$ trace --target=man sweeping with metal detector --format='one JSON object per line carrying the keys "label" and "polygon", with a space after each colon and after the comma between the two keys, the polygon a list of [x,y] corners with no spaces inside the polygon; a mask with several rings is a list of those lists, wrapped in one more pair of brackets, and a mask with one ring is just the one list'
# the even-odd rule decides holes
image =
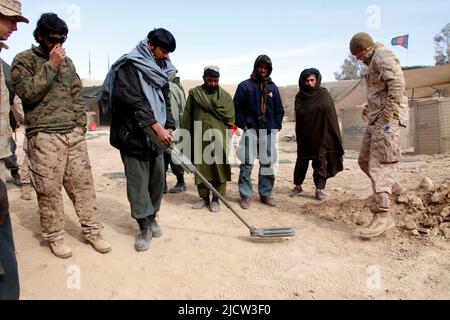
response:
{"label": "man sweeping with metal detector", "polygon": [[226,207],[234,213],[239,219],[250,231],[250,236],[254,237],[263,238],[292,237],[295,236],[295,230],[292,228],[261,228],[259,229],[252,226],[248,223],[235,211],[231,205],[211,184],[197,169],[187,157],[182,154],[174,144],[168,145],[163,144],[152,129],[148,128],[145,131],[150,137],[153,143],[166,152],[170,154],[175,163],[180,164],[186,172],[193,173],[213,194],[217,198],[224,203]]}

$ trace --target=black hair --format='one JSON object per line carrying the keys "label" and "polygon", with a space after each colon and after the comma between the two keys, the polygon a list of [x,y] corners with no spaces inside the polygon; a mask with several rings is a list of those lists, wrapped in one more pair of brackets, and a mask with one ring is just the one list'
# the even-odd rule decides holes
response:
{"label": "black hair", "polygon": [[147,38],[149,43],[156,47],[159,47],[169,52],[174,52],[176,48],[176,41],[174,37],[170,32],[165,29],[161,28],[157,29],[155,29],[148,34]]}
{"label": "black hair", "polygon": [[66,23],[61,19],[54,13],[44,13],[37,22],[37,26],[33,34],[36,41],[40,44],[39,36],[47,36],[53,33],[67,36],[69,31]]}

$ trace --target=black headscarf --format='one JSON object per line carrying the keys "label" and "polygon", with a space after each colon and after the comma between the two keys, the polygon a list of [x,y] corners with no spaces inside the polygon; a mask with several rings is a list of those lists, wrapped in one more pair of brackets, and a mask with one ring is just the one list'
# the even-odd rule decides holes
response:
{"label": "black headscarf", "polygon": [[[310,68],[312,69],[307,69],[302,72],[300,77],[299,84],[300,91],[299,93],[303,101],[304,100],[308,100],[317,96],[321,95],[324,88],[321,87],[322,77],[320,71],[314,68]],[[316,78],[316,86],[313,88],[306,84],[306,80],[313,74]]]}
{"label": "black headscarf", "polygon": [[[328,176],[332,177],[343,170],[343,166],[342,159],[344,152],[338,119],[333,100],[327,89],[321,86],[322,78],[319,70],[313,68],[304,70],[300,77],[299,84],[300,90],[296,97],[295,105],[296,117],[296,130],[298,149],[298,157],[304,159],[320,159],[325,157],[327,161]],[[312,88],[306,84],[306,79],[312,75],[315,75],[317,80],[316,86]]]}
{"label": "black headscarf", "polygon": [[[262,95],[261,108],[261,112],[264,121],[265,120],[265,116],[267,112],[267,97],[269,93],[268,90],[268,85],[273,82],[270,76],[272,74],[273,68],[272,62],[270,58],[266,55],[260,55],[256,60],[254,66],[253,72],[250,78],[257,82],[261,85]],[[269,70],[267,76],[263,78],[259,73],[258,69],[261,63],[265,63],[269,66]]]}

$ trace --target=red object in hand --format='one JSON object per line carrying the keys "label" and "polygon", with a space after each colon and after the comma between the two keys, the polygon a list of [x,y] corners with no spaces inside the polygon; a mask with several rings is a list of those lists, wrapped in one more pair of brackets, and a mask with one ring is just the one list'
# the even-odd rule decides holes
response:
{"label": "red object in hand", "polygon": [[241,134],[238,127],[235,125],[234,124],[231,128],[231,133],[234,134],[239,137],[241,136]]}
{"label": "red object in hand", "polygon": [[97,123],[95,122],[91,122],[89,126],[90,131],[96,131],[97,127]]}

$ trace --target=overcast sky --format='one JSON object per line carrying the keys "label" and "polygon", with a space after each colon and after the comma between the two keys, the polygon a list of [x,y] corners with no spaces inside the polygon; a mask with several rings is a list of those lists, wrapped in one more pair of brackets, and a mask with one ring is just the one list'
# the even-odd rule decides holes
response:
{"label": "overcast sky", "polygon": [[[69,55],[74,61],[81,78],[89,78],[89,52],[91,56],[91,79],[103,80],[108,70],[108,54],[111,64],[121,55],[128,52],[154,28],[164,27],[173,33],[177,41],[177,49],[171,56],[172,61],[179,70],[180,78],[194,80],[201,78],[204,66],[213,64],[222,68],[222,83],[236,84],[250,76],[256,56],[264,53],[271,57],[274,65],[273,80],[279,85],[296,84],[301,71],[306,68],[315,67],[321,70],[325,81],[334,80],[333,73],[338,70],[349,53],[348,43],[353,34],[362,31],[370,33],[375,40],[383,42],[396,53],[404,65],[434,65],[434,37],[450,20],[450,2],[442,0],[424,1],[359,1],[355,5],[354,1],[246,0],[233,0],[199,1],[177,0],[168,1],[136,0],[123,1],[89,0],[58,1],[52,0],[22,0],[24,15],[30,19],[30,25],[20,24],[19,29],[7,42],[12,49],[2,52],[2,56],[9,64],[18,52],[28,49],[34,42],[32,33],[41,14],[45,12],[55,12],[68,23],[70,29],[69,38],[65,46]],[[410,33],[410,43],[409,56],[404,48],[390,46],[391,38]]]}

